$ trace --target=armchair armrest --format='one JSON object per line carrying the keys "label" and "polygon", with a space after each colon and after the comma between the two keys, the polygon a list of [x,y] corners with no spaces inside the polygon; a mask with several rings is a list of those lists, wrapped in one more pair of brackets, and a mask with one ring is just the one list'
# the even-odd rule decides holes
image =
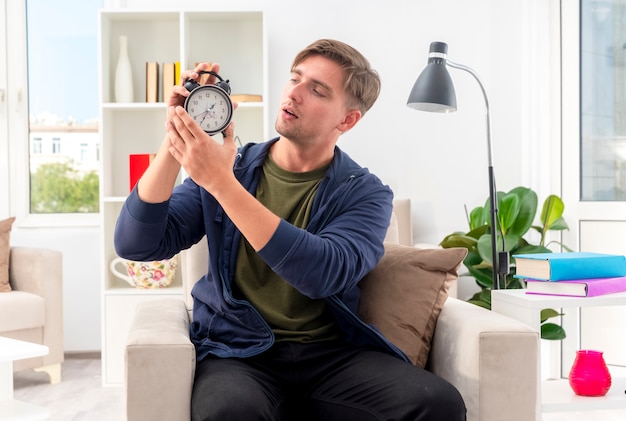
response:
{"label": "armchair armrest", "polygon": [[29,292],[46,298],[51,294],[56,294],[60,299],[62,296],[62,253],[51,249],[24,247],[14,247],[10,247],[9,279],[14,290]]}
{"label": "armchair armrest", "polygon": [[43,331],[42,344],[49,346],[49,353],[42,357],[43,366],[64,361],[63,330],[63,285],[62,264],[63,254],[59,251],[44,248],[20,247],[10,247],[9,279],[13,290],[28,292],[43,297],[45,301],[45,325]]}
{"label": "armchair armrest", "polygon": [[189,316],[183,299],[162,299],[139,303],[128,335],[125,353],[126,363],[126,412],[128,421],[147,420],[189,420],[191,395],[195,370],[195,349],[189,338]]}
{"label": "armchair armrest", "polygon": [[429,370],[444,378],[457,387],[464,399],[467,407],[467,420],[493,421],[500,420],[506,415],[507,420],[525,421],[538,419],[540,403],[539,346],[539,333],[523,323],[502,315],[454,298],[448,298],[438,319],[430,353]]}

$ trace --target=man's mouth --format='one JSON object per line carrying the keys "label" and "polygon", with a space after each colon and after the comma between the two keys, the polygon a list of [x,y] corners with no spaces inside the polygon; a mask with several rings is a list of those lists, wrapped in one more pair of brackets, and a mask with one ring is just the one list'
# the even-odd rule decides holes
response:
{"label": "man's mouth", "polygon": [[299,118],[298,117],[295,113],[290,110],[286,108],[284,108],[283,111],[284,112],[289,115],[295,118]]}

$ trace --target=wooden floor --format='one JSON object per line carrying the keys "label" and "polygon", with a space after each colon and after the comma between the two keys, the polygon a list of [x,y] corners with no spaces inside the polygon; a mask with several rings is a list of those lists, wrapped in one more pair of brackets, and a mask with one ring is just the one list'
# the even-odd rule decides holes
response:
{"label": "wooden floor", "polygon": [[58,384],[50,385],[46,373],[38,373],[31,370],[26,370],[14,373],[14,398],[32,404],[47,408],[51,414],[50,421],[121,421],[125,420],[124,411],[124,387],[103,387],[101,379],[101,360],[97,358],[81,358],[67,357],[62,365],[62,381]]}

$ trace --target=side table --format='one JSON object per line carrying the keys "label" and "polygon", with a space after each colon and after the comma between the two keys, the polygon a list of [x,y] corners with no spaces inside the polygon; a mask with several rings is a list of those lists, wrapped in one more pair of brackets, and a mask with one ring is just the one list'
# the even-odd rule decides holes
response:
{"label": "side table", "polygon": [[47,346],[13,339],[4,337],[0,337],[0,420],[42,420],[47,419],[50,415],[47,409],[13,399],[13,361],[17,360],[46,355],[49,351]]}
{"label": "side table", "polygon": [[[524,290],[492,290],[492,310],[523,322],[540,332],[540,311],[545,308],[553,308],[561,311],[567,315],[575,315],[577,320],[577,327],[580,323],[580,308],[589,307],[626,305],[626,292],[605,295],[594,297],[569,297],[526,294]],[[543,381],[540,387],[542,412],[554,412],[626,408],[626,397],[625,393],[626,379],[616,378],[612,373],[613,379],[611,388],[605,397],[584,397],[575,395],[569,386],[567,378]],[[572,329],[568,327],[567,334],[576,349],[580,347],[579,329]],[[565,377],[563,373],[563,368],[561,368],[561,377]]]}

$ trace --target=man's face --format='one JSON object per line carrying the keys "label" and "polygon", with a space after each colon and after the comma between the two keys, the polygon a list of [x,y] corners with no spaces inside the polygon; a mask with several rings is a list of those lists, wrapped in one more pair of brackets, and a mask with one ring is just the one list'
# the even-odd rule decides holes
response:
{"label": "man's face", "polygon": [[334,141],[341,132],[337,129],[344,119],[347,113],[345,92],[343,86],[344,71],[334,62],[321,56],[314,55],[305,59],[292,70],[290,79],[283,90],[281,104],[275,125],[276,131],[284,137],[299,144],[309,144],[330,139]]}

